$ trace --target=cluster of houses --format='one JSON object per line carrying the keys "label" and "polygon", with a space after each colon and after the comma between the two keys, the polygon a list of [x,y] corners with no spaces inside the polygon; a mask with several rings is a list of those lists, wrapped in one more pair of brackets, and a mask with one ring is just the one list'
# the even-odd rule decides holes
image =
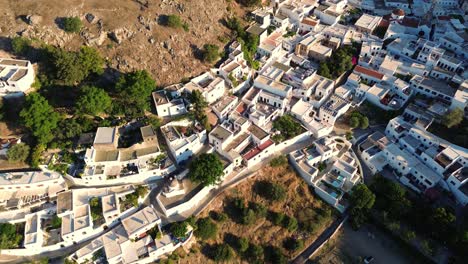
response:
{"label": "cluster of houses", "polygon": [[[24,247],[38,253],[46,247],[67,246],[91,240],[69,257],[78,263],[99,262],[104,258],[110,263],[151,263],[186,243],[192,236],[191,229],[183,240],[161,231],[161,217],[170,218],[176,215],[189,216],[194,208],[202,202],[216,186],[205,187],[189,181],[186,170],[178,170],[199,153],[217,153],[224,167],[222,182],[227,183],[245,170],[252,169],[289,147],[312,138],[307,147],[289,153],[289,162],[321,198],[339,211],[344,212],[349,204],[346,198],[355,185],[363,181],[363,172],[357,154],[374,174],[390,168],[402,183],[417,192],[425,193],[440,185],[452,194],[461,205],[468,204],[468,150],[428,133],[428,127],[454,109],[461,109],[466,116],[468,95],[467,66],[468,39],[462,18],[468,6],[455,0],[413,1],[411,7],[406,0],[323,0],[273,0],[268,4],[252,12],[251,23],[245,31],[259,38],[258,48],[253,58],[258,65],[253,66],[244,55],[241,42],[235,41],[229,45],[227,58],[219,66],[185,82],[174,84],[152,93],[152,99],[158,116],[165,120],[158,131],[150,126],[137,126],[99,127],[90,147],[86,149],[81,166],[74,166],[71,175],[63,176],[49,170],[0,174],[0,206],[7,210],[0,215],[16,212],[24,214],[10,217],[15,222],[25,222]],[[338,119],[365,101],[385,111],[401,110],[402,114],[389,122],[384,132],[375,132],[359,142],[356,154],[347,139],[334,135],[333,130]],[[0,59],[0,94],[26,90],[35,79],[30,62]],[[328,61],[336,51],[348,45],[359,46],[358,53],[352,55],[353,71],[344,73],[335,80],[319,74],[320,64]],[[148,183],[158,179],[163,185],[150,206],[135,208],[127,199],[135,190],[132,184]],[[197,90],[207,103],[206,114],[209,126],[187,117],[193,106],[190,97]],[[277,119],[287,114],[301,129],[298,135],[288,137],[274,124]],[[57,243],[50,245],[47,224],[53,216],[61,219]],[[65,179],[84,188],[68,190]],[[40,208],[33,213],[25,208]]]}

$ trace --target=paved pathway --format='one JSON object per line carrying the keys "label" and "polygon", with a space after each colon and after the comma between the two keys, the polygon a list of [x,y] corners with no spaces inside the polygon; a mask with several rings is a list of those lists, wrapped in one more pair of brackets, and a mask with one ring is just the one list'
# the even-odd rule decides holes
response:
{"label": "paved pathway", "polygon": [[347,220],[347,216],[341,216],[333,222],[327,229],[323,231],[321,235],[310,245],[304,250],[295,258],[290,262],[296,264],[301,264],[306,262],[317,249],[324,243],[333,235],[340,225],[342,223]]}

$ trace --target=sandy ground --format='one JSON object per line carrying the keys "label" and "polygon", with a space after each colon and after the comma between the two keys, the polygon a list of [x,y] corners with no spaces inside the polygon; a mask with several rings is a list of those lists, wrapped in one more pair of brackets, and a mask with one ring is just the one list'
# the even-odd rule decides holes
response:
{"label": "sandy ground", "polygon": [[352,230],[349,224],[345,224],[339,234],[325,246],[322,249],[318,254],[311,259],[308,263],[315,263],[319,264],[332,263],[363,263],[359,261],[368,256],[373,256],[375,260],[371,263],[380,264],[392,264],[397,263],[399,264],[414,263],[411,257],[404,252],[397,243],[385,234],[373,228],[364,227],[357,231]]}

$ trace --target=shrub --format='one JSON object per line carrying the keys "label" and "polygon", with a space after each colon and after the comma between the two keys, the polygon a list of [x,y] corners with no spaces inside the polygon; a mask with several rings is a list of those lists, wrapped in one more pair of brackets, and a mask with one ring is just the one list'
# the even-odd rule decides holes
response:
{"label": "shrub", "polygon": [[241,218],[241,223],[244,225],[249,225],[254,224],[257,219],[255,212],[251,209],[245,209],[243,214]]}
{"label": "shrub", "polygon": [[9,162],[24,162],[28,158],[30,150],[30,147],[27,145],[23,143],[19,143],[21,144],[16,144],[9,148],[7,152],[7,158]]}
{"label": "shrub", "polygon": [[181,28],[183,25],[183,23],[181,19],[178,15],[168,15],[167,18],[166,22],[166,26],[174,28]]}
{"label": "shrub", "polygon": [[228,218],[228,216],[224,213],[220,212],[212,211],[210,213],[210,217],[215,221],[222,223],[226,221]]}
{"label": "shrub", "polygon": [[202,50],[203,57],[203,61],[210,63],[212,63],[216,61],[219,57],[220,56],[219,52],[219,48],[217,45],[213,44],[205,44],[203,47],[203,52]]}
{"label": "shrub", "polygon": [[82,22],[79,17],[66,17],[68,18],[64,18],[64,21],[63,28],[66,32],[71,33],[78,33],[80,32],[83,25]]}
{"label": "shrub", "polygon": [[280,201],[285,199],[286,197],[286,190],[281,186],[277,184],[266,181],[261,181],[256,183],[255,190],[258,194],[267,199],[273,201]]}
{"label": "shrub", "polygon": [[274,158],[270,161],[270,166],[275,167],[276,167],[282,166],[288,164],[288,160],[286,156],[285,155],[281,155]]}
{"label": "shrub", "polygon": [[283,242],[283,247],[287,250],[291,251],[295,251],[302,248],[304,245],[304,244],[303,240],[297,239],[291,237],[286,239]]}
{"label": "shrub", "polygon": [[31,42],[32,44],[31,40],[23,37],[14,37],[11,41],[12,49],[15,54],[20,55],[24,55],[30,50]]}
{"label": "shrub", "polygon": [[245,255],[247,259],[254,263],[261,263],[263,259],[264,254],[264,250],[263,247],[251,243],[248,248]]}
{"label": "shrub", "polygon": [[276,225],[281,225],[285,217],[285,214],[278,212],[274,212],[272,213],[271,222]]}
{"label": "shrub", "polygon": [[266,217],[268,208],[263,205],[258,203],[252,202],[249,203],[249,208],[253,210],[256,215],[257,218],[261,218]]}
{"label": "shrub", "polygon": [[287,216],[283,219],[282,224],[282,226],[288,230],[288,231],[292,232],[296,231],[298,227],[298,223],[296,218]]}
{"label": "shrub", "polygon": [[229,245],[223,244],[216,244],[212,252],[212,258],[217,262],[226,262],[230,260],[234,257],[234,253],[232,249]]}
{"label": "shrub", "polygon": [[238,251],[242,253],[246,252],[249,248],[249,242],[247,238],[242,237],[237,240],[237,247]]}
{"label": "shrub", "polygon": [[266,261],[267,261],[274,264],[285,264],[287,263],[287,259],[284,255],[279,248],[273,246],[269,246],[270,247],[267,247]]}
{"label": "shrub", "polygon": [[178,238],[186,237],[185,236],[188,230],[187,227],[187,223],[185,222],[174,222],[176,223],[172,223],[169,229],[172,234],[173,235]]}
{"label": "shrub", "polygon": [[197,221],[197,228],[194,233],[196,236],[203,240],[207,240],[216,237],[217,231],[217,225],[209,218],[202,218]]}

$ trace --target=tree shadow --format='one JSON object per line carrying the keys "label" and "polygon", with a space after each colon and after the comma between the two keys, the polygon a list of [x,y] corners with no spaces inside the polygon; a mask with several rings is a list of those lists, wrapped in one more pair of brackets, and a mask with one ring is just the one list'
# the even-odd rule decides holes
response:
{"label": "tree shadow", "polygon": [[240,238],[240,237],[231,233],[226,233],[224,236],[223,241],[226,245],[227,244],[237,251],[238,251],[239,245],[238,247],[238,242]]}
{"label": "tree shadow", "polygon": [[215,258],[214,257],[214,252],[215,246],[207,243],[206,243],[202,245],[200,252],[208,258],[211,259]]}
{"label": "tree shadow", "polygon": [[169,18],[168,20],[169,16],[167,15],[159,15],[159,18],[158,16],[157,21],[158,25],[164,26],[168,26],[168,22]]}
{"label": "tree shadow", "polygon": [[54,21],[56,25],[59,29],[64,30],[65,26],[65,19],[67,18],[63,17],[57,17]]}
{"label": "tree shadow", "polygon": [[194,44],[190,44],[190,46],[193,56],[197,59],[201,61],[203,61],[203,50],[198,47]]}

